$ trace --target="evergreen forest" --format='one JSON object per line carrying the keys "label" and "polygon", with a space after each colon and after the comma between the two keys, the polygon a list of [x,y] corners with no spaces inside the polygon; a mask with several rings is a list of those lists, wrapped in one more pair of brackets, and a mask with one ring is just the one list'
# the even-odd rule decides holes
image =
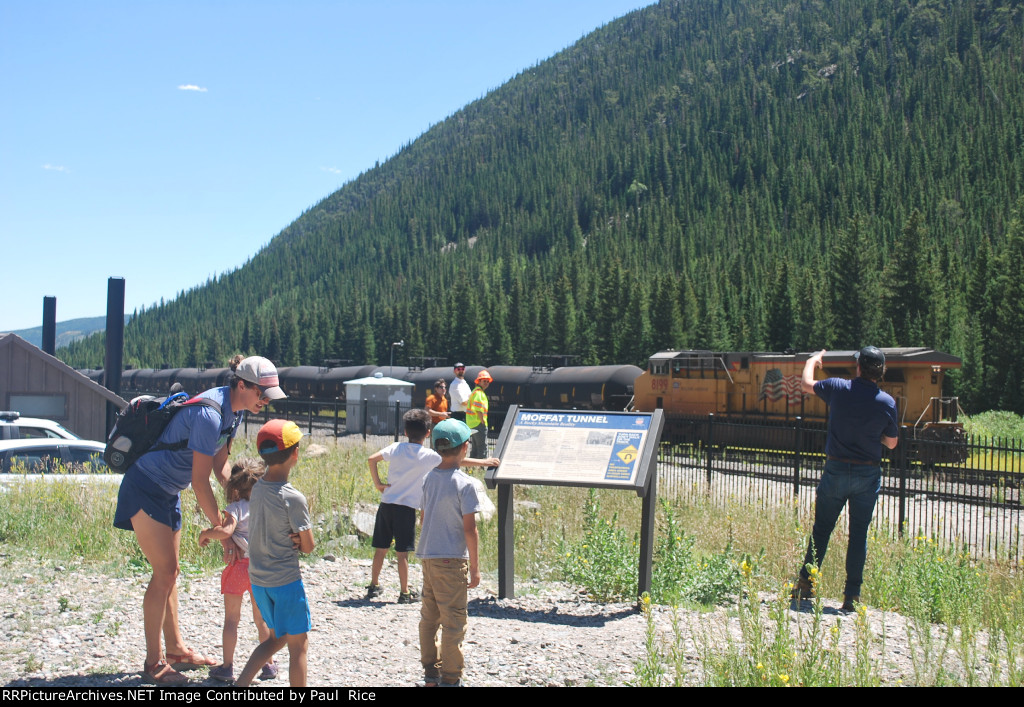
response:
{"label": "evergreen forest", "polygon": [[[584,364],[636,363],[661,349],[768,350],[853,349],[865,344],[932,347],[963,357],[965,366],[947,380],[967,410],[1024,410],[1024,6],[1008,0],[664,0],[606,25],[457,112],[301,215],[242,266],[134,315],[126,329],[125,363],[138,367],[222,365],[233,352],[261,353],[281,365],[316,364],[329,357],[360,363],[387,363],[393,341],[404,340],[395,364],[420,355],[479,364],[529,364],[536,353],[578,354]],[[74,343],[57,354],[76,368],[102,366],[102,335]]]}

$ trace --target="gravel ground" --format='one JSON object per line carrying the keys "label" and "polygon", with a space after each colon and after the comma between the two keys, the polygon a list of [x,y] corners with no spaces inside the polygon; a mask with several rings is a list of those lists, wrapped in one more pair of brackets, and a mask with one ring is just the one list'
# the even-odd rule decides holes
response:
{"label": "gravel ground", "polygon": [[[106,576],[86,568],[59,567],[46,560],[32,561],[0,557],[0,637],[0,673],[6,686],[133,686],[141,684],[139,673],[144,659],[141,601],[148,576]],[[472,686],[596,686],[629,684],[637,679],[633,667],[645,654],[645,620],[630,604],[594,604],[572,588],[555,582],[520,586],[516,599],[501,600],[496,597],[496,577],[485,577],[481,587],[471,590],[469,630],[464,648],[467,662],[465,682]],[[382,575],[385,597],[368,603],[363,597],[369,573],[369,560],[336,559],[322,559],[302,566],[315,626],[309,636],[309,684],[316,686],[415,686],[422,676],[418,660],[418,605],[397,605],[397,575],[392,565]],[[220,658],[222,606],[218,574],[185,577],[180,583],[182,633],[195,649]],[[735,609],[721,608],[705,613],[680,609],[677,614],[683,637],[683,676],[686,684],[701,684],[702,655],[708,644],[722,645],[730,635],[739,636]],[[871,610],[867,616],[874,636],[872,652],[882,684],[913,684],[914,666],[904,617]],[[840,647],[850,655],[855,638],[854,616],[836,612],[837,602],[825,601],[826,625],[840,627]],[[256,644],[255,630],[244,618],[235,663],[240,667]],[[672,640],[671,609],[653,608],[658,634]],[[809,627],[811,616],[808,602],[790,613],[789,620]],[[213,685],[203,669],[188,673],[196,685]],[[287,652],[279,654],[283,677],[263,685],[285,685]],[[413,585],[420,581],[418,565],[411,565]],[[765,614],[773,597],[761,597]],[[956,664],[951,650],[946,657],[947,666]]]}

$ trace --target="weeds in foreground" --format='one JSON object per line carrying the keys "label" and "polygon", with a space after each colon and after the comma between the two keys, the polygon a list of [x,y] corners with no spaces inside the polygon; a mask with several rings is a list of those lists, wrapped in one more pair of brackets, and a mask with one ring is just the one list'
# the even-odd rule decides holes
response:
{"label": "weeds in foreground", "polygon": [[894,545],[895,552],[879,558],[887,565],[885,571],[873,573],[869,583],[869,591],[875,604],[887,610],[894,610],[930,623],[943,623],[967,626],[977,624],[985,603],[986,588],[981,566],[972,560],[966,552],[957,552],[941,549],[934,540],[919,534],[913,538]]}
{"label": "weeds in foreground", "polygon": [[665,661],[658,638],[652,607],[651,597],[648,593],[644,593],[641,598],[640,605],[645,621],[645,650],[644,655],[634,666],[634,671],[637,677],[636,685],[646,687],[664,687],[665,670],[664,665]]}
{"label": "weeds in foreground", "polygon": [[561,569],[565,579],[584,588],[594,601],[611,601],[627,599],[635,596],[638,583],[638,537],[634,534],[631,538],[618,524],[618,514],[614,513],[610,518],[601,518],[600,503],[595,492],[591,488],[584,511],[584,527],[582,537],[577,541],[563,539],[560,550],[562,556]]}
{"label": "weeds in foreground", "polygon": [[852,661],[846,657],[839,646],[843,627],[838,618],[833,622],[826,620],[821,597],[814,599],[810,623],[791,621],[791,601],[788,594],[793,585],[786,583],[777,597],[766,601],[763,608],[756,587],[754,566],[744,567],[744,591],[737,605],[739,636],[727,631],[724,638],[712,636],[706,628],[699,634],[705,684],[711,686],[739,686],[758,687],[866,685],[878,685],[877,672],[867,649],[872,641],[864,607],[860,607],[854,624],[857,644],[864,647]]}
{"label": "weeds in foreground", "polygon": [[[740,587],[740,567],[748,559],[740,558],[728,544],[720,553],[704,556],[694,552],[695,539],[684,532],[673,509],[663,505],[663,532],[659,533],[653,559],[652,582],[649,600],[661,604],[693,603],[711,605],[730,600]],[[565,580],[583,587],[595,601],[628,600],[635,596],[638,582],[639,542],[638,535],[629,536],[619,525],[617,512],[609,518],[602,518],[600,501],[596,492],[591,489],[585,506],[582,538],[576,541],[563,539],[560,548],[562,576]]]}

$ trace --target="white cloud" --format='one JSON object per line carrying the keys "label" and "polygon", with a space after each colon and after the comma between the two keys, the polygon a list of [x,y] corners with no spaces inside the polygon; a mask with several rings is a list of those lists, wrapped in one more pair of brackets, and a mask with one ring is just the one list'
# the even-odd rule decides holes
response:
{"label": "white cloud", "polygon": [[69,173],[70,171],[67,167],[60,165],[54,165],[48,163],[41,166],[44,170],[61,172],[65,173]]}
{"label": "white cloud", "polygon": [[186,91],[207,92],[207,88],[198,86],[193,84],[188,84],[186,85],[179,85],[177,88],[180,90]]}
{"label": "white cloud", "polygon": [[340,174],[342,173],[340,169],[333,167],[321,167],[321,170],[327,172],[335,174]]}

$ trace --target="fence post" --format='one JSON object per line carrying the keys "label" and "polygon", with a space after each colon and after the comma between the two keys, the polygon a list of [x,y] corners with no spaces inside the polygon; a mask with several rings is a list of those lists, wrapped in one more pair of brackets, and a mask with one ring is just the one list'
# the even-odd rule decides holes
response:
{"label": "fence post", "polygon": [[802,416],[795,416],[795,445],[794,462],[793,485],[793,493],[796,498],[799,494],[803,441]]}
{"label": "fence post", "polygon": [[364,398],[362,402],[362,423],[361,427],[362,431],[362,435],[364,442],[366,439],[366,431],[368,423],[368,399]]}
{"label": "fence post", "polygon": [[339,417],[339,403],[336,399],[334,402],[334,424],[333,422],[334,437],[337,438],[338,437]]}
{"label": "fence post", "polygon": [[896,455],[890,455],[890,457],[895,456],[899,471],[899,485],[898,538],[904,537],[904,530],[906,519],[906,511],[907,495],[906,491],[907,473],[907,455],[905,427],[900,427],[898,437],[898,451]]}
{"label": "fence post", "polygon": [[311,436],[313,429],[313,409],[314,405],[313,400],[309,400],[308,419],[308,432]]}
{"label": "fence post", "polygon": [[400,401],[396,400],[395,405],[395,418],[394,439],[395,443],[399,441],[399,429],[401,418]]}
{"label": "fence post", "polygon": [[708,418],[708,430],[706,450],[706,473],[708,490],[709,494],[712,481],[712,457],[713,443],[714,413],[709,413]]}

